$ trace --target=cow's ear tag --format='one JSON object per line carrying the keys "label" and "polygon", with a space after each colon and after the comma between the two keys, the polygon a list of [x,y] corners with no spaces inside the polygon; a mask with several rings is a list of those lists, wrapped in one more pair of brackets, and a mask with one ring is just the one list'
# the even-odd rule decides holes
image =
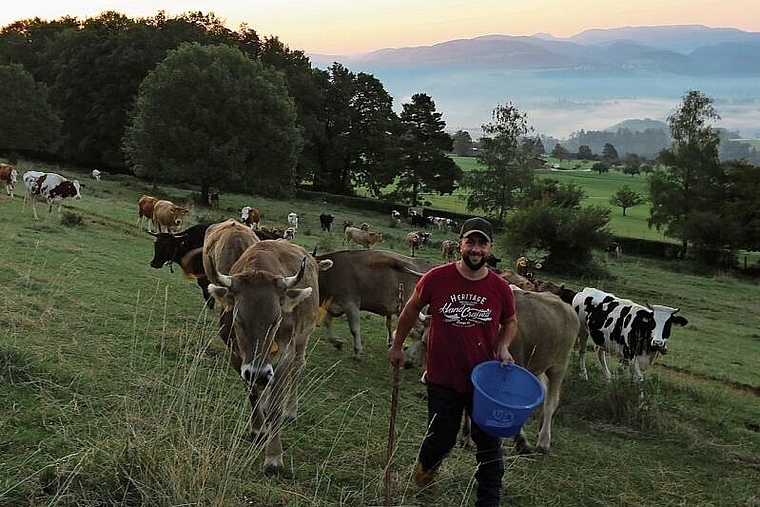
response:
{"label": "cow's ear tag", "polygon": [[269,351],[270,355],[273,355],[277,353],[279,349],[279,347],[276,341],[273,341]]}

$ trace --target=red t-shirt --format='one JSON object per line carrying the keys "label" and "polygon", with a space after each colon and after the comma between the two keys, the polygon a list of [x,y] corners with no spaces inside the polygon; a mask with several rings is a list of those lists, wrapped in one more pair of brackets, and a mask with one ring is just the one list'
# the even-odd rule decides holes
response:
{"label": "red t-shirt", "polygon": [[431,269],[417,282],[416,289],[423,303],[429,304],[432,318],[427,344],[427,380],[434,384],[452,388],[458,392],[467,393],[472,392],[473,388],[470,377],[473,368],[481,362],[496,359],[496,339],[499,326],[515,313],[514,296],[508,282],[490,270],[488,276],[476,281],[466,279],[457,271],[456,263],[449,263]]}

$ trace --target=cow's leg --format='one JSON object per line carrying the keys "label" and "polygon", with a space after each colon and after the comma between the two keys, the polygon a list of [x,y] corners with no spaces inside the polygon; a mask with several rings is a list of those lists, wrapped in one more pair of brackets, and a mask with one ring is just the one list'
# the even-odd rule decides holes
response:
{"label": "cow's leg", "polygon": [[332,321],[335,316],[329,311],[327,311],[324,318],[323,323],[327,331],[328,340],[336,349],[341,350],[345,342],[337,336],[334,332],[332,325]]}
{"label": "cow's leg", "polygon": [[385,318],[387,333],[387,347],[390,348],[393,342],[392,318],[393,316],[388,314]]}
{"label": "cow's leg", "polygon": [[363,353],[360,319],[360,312],[358,308],[348,308],[346,311],[350,330],[354,340],[354,358],[358,359],[362,357]]}
{"label": "cow's leg", "polygon": [[34,218],[37,220],[39,219],[38,216],[36,209],[36,200],[37,199],[33,198],[31,200],[31,205],[33,213]]}
{"label": "cow's leg", "polygon": [[546,396],[543,405],[542,424],[538,438],[536,450],[540,453],[548,453],[551,442],[551,429],[553,416],[559,404],[561,392],[561,387],[567,368],[567,364],[551,366],[545,373]]}
{"label": "cow's leg", "polygon": [[598,347],[597,351],[597,355],[598,359],[602,372],[607,380],[610,381],[612,380],[612,376],[607,364],[606,355],[605,349],[602,347]]}
{"label": "cow's leg", "polygon": [[577,339],[578,346],[579,360],[579,369],[580,377],[584,380],[588,380],[588,375],[586,365],[585,356],[587,349],[587,339],[588,337],[585,333],[581,332]]}
{"label": "cow's leg", "polygon": [[265,447],[264,474],[281,474],[285,469],[283,459],[283,449],[280,435],[283,422],[284,411],[289,395],[288,391],[293,387],[294,375],[290,370],[296,366],[293,360],[293,351],[289,351],[276,367],[276,372],[265,391],[267,397],[266,426],[268,435]]}

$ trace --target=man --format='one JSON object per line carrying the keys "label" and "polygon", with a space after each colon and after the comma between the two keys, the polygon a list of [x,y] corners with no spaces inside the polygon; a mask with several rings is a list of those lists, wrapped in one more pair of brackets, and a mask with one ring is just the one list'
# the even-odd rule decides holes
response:
{"label": "man", "polygon": [[[420,488],[432,483],[443,460],[454,446],[464,411],[472,413],[473,387],[469,376],[476,365],[496,358],[503,364],[514,362],[508,347],[518,334],[514,298],[508,283],[487,267],[486,260],[491,255],[493,232],[491,224],[483,218],[470,218],[462,224],[459,241],[461,260],[433,268],[420,279],[399,318],[393,344],[388,353],[390,363],[397,367],[403,359],[402,345],[423,307],[429,303],[432,317],[427,344],[428,431],[421,446],[414,472],[414,480]],[[486,434],[473,422],[471,436],[477,447],[476,453],[477,507],[495,507],[499,505],[504,470],[500,439]]]}

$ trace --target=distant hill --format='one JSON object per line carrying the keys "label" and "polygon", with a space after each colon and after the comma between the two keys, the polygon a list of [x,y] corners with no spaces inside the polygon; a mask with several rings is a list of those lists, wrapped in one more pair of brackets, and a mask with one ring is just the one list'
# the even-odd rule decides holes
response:
{"label": "distant hill", "polygon": [[696,25],[655,27],[629,27],[588,30],[568,38],[557,38],[545,33],[528,36],[491,35],[469,39],[451,40],[428,46],[384,49],[361,55],[309,55],[313,64],[322,69],[338,61],[353,72],[367,72],[380,79],[393,98],[397,111],[415,93],[426,93],[432,97],[451,131],[467,129],[475,138],[480,135],[482,125],[490,121],[492,109],[499,103],[511,102],[527,115],[536,132],[562,138],[577,130],[603,130],[629,119],[646,118],[662,121],[678,106],[681,98],[688,90],[697,89],[711,96],[723,120],[718,126],[741,133],[746,138],[760,137],[760,118],[755,113],[760,106],[760,32],[747,32],[732,28],[712,28]]}
{"label": "distant hill", "polygon": [[612,132],[616,132],[621,129],[626,129],[635,132],[643,132],[650,129],[661,130],[669,134],[670,131],[667,123],[662,121],[647,118],[645,119],[628,119],[602,130]]}

